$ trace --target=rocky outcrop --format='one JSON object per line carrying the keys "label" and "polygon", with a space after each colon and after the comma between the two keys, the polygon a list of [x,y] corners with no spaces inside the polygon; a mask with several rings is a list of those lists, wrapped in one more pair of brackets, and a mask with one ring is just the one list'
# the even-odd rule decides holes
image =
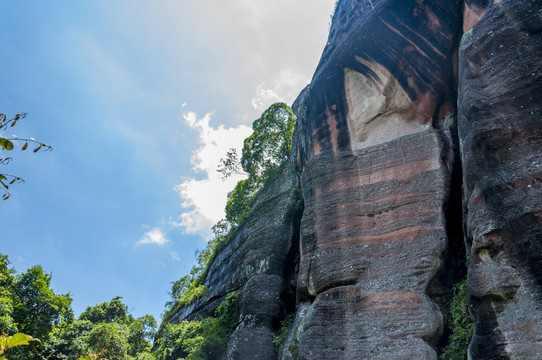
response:
{"label": "rocky outcrop", "polygon": [[470,5],[478,14],[476,23],[471,25],[461,40],[459,68],[459,128],[464,175],[464,206],[466,214],[466,235],[473,252],[469,274],[469,292],[476,323],[475,333],[469,351],[472,359],[542,359],[542,105],[542,1],[501,0],[483,7]]}
{"label": "rocky outcrop", "polygon": [[[437,359],[450,334],[442,324],[448,313],[452,286],[465,275],[465,262],[470,259],[468,290],[475,331],[469,350],[469,359],[542,359],[542,60],[542,1],[532,0],[340,0],[333,19],[328,42],[312,80],[293,105],[298,118],[291,161],[296,165],[263,192],[252,214],[217,255],[204,280],[210,293],[179,312],[171,321],[209,315],[230,292],[241,291],[241,315],[225,356],[229,359]],[[286,314],[295,313],[295,319],[280,349],[272,343]]]}
{"label": "rocky outcrop", "polygon": [[212,316],[216,308],[226,297],[234,292],[241,292],[241,314],[238,327],[231,337],[227,355],[227,359],[276,359],[276,349],[273,341],[279,320],[286,311],[293,311],[295,307],[295,299],[291,284],[295,277],[295,268],[299,244],[299,222],[303,205],[296,175],[291,167],[283,172],[280,178],[266,185],[265,189],[257,198],[252,212],[237,230],[228,244],[217,253],[205,276],[203,283],[209,290],[202,298],[182,309],[169,319],[173,324],[183,319]]}
{"label": "rocky outcrop", "polygon": [[305,313],[298,317],[296,336],[290,341],[298,341],[298,359],[437,359],[436,346],[443,332],[443,316],[438,302],[443,285],[439,276],[443,270],[449,238],[447,234],[447,209],[451,202],[452,176],[456,165],[454,150],[455,95],[453,77],[455,44],[462,27],[459,1],[398,1],[342,1],[336,12],[328,44],[312,81],[295,107],[298,112],[297,160],[305,204],[301,229],[301,257],[298,281],[298,300]]}

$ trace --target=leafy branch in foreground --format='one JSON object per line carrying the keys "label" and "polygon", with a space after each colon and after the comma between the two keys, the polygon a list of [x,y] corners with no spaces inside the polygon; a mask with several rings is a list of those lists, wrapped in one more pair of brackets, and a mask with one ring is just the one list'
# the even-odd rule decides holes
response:
{"label": "leafy branch in foreground", "polygon": [[[52,147],[31,137],[29,138],[19,138],[14,135],[9,139],[0,134],[0,146],[1,150],[10,151],[14,150],[14,142],[24,142],[21,148],[22,152],[28,148],[29,144],[34,144],[35,146],[32,151],[35,153],[41,150],[51,151]],[[3,189],[4,193],[2,197],[3,200],[7,200],[11,195],[9,192],[9,186],[15,183],[23,183],[24,181],[21,177],[7,173],[0,173],[0,184]],[[16,114],[13,118],[8,118],[7,115],[0,113],[0,131],[4,131],[15,126],[17,122],[25,118],[27,114],[23,113]],[[7,165],[12,161],[12,157],[0,157],[0,165]]]}
{"label": "leafy branch in foreground", "polygon": [[23,345],[29,345],[30,341],[40,341],[28,335],[21,333],[17,333],[12,336],[10,336],[4,332],[0,337],[0,360],[9,360],[5,356],[6,351],[12,348]]}

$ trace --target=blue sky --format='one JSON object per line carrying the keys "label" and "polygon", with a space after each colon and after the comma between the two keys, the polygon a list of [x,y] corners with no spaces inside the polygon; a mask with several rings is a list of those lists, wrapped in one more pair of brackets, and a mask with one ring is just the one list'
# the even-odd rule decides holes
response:
{"label": "blue sky", "polygon": [[267,106],[277,101],[292,102],[311,77],[325,43],[334,0],[277,0],[270,2],[255,0],[112,0],[18,1],[0,0],[0,112],[10,115],[25,111],[29,115],[11,131],[19,137],[34,137],[53,146],[53,152],[12,152],[13,162],[0,170],[22,176],[27,182],[11,187],[12,198],[0,204],[0,253],[7,253],[18,272],[37,264],[53,275],[53,288],[60,293],[71,292],[76,315],[89,306],[121,295],[135,316],[151,314],[158,318],[163,311],[171,282],[186,274],[194,264],[194,250],[205,247],[212,225],[222,217],[226,191],[233,189],[233,181],[221,182],[215,171],[218,159],[232,146],[241,146],[243,138],[250,134],[250,125]]}

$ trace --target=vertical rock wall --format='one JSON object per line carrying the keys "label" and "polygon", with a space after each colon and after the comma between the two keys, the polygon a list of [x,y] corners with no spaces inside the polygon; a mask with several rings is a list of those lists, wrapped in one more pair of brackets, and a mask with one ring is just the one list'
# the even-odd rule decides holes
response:
{"label": "vertical rock wall", "polygon": [[[217,255],[204,281],[210,293],[174,315],[170,321],[211,315],[222,299],[233,291],[241,291],[242,307],[238,326],[230,339],[226,359],[353,359],[436,359],[449,334],[443,331],[443,318],[447,312],[452,284],[463,276],[461,265],[467,252],[471,257],[468,285],[470,309],[475,320],[475,333],[469,349],[469,359],[542,359],[542,0],[341,0],[333,19],[328,42],[310,85],[300,95],[293,106],[298,118],[293,156],[297,171],[288,170],[261,195],[260,204]],[[279,350],[273,345],[282,317],[295,310],[295,321]],[[298,185],[301,189],[305,206],[300,223]]]}
{"label": "vertical rock wall", "polygon": [[340,2],[334,18],[328,45],[311,83],[294,107],[298,113],[297,154],[305,205],[301,228],[301,257],[298,285],[299,314],[290,346],[281,355],[289,358],[314,359],[437,359],[436,345],[442,333],[443,319],[441,310],[432,297],[440,292],[439,275],[443,268],[448,244],[446,210],[450,200],[452,175],[454,167],[453,128],[455,119],[454,60],[455,45],[462,27],[460,2],[456,1],[349,0]]}
{"label": "vertical rock wall", "polygon": [[542,359],[542,36],[542,1],[501,0],[483,4],[469,4],[465,13],[466,32],[461,40],[459,71],[459,126],[464,174],[464,206],[466,213],[466,233],[468,241],[472,246],[472,258],[469,273],[469,293],[476,324],[475,334],[469,349],[471,359]]}

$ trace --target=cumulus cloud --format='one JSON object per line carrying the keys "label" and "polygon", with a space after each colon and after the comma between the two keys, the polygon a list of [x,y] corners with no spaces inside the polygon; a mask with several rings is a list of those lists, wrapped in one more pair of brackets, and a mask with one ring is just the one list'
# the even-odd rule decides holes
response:
{"label": "cumulus cloud", "polygon": [[227,128],[222,125],[215,128],[210,123],[212,115],[208,113],[203,118],[199,118],[195,112],[183,112],[182,118],[190,128],[197,132],[199,139],[199,148],[193,153],[191,160],[194,172],[204,175],[200,179],[188,178],[175,187],[182,200],[182,206],[185,210],[173,224],[184,228],[187,233],[198,233],[207,238],[211,236],[211,227],[218,221],[224,217],[224,210],[228,192],[232,190],[237,182],[244,177],[235,175],[223,181],[217,171],[220,159],[224,157],[229,148],[236,148],[239,154],[244,139],[251,134],[252,129],[243,125],[232,128]]}
{"label": "cumulus cloud", "polygon": [[159,228],[154,228],[154,229],[146,233],[145,234],[142,239],[137,242],[137,245],[148,244],[163,245],[167,242],[169,241],[169,240],[165,238],[164,234],[162,232]]}
{"label": "cumulus cloud", "polygon": [[308,84],[310,79],[307,73],[287,68],[280,70],[271,84],[261,83],[257,86],[256,94],[252,99],[251,103],[254,108],[262,112],[273,103],[278,102],[291,102],[304,86]]}

